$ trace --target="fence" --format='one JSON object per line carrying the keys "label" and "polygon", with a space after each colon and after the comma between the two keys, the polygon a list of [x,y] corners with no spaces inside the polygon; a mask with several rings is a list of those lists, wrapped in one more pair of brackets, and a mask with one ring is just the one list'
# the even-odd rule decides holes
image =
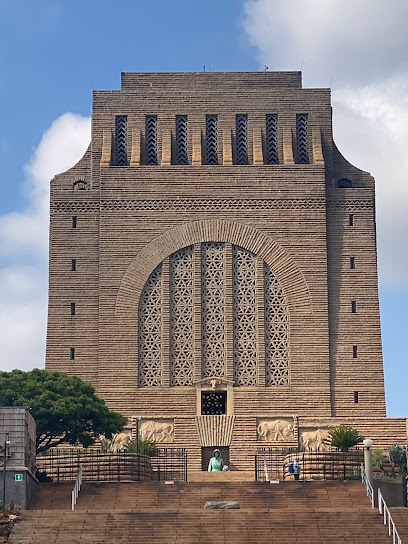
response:
{"label": "fence", "polygon": [[55,448],[37,456],[37,471],[43,472],[55,482],[72,481],[76,479],[80,464],[82,467],[82,480],[87,481],[101,482],[106,481],[139,481],[156,479],[162,480],[187,481],[187,455],[184,449],[173,449],[169,448],[159,449],[157,457],[151,458],[142,454],[121,452],[113,453],[106,453],[100,450],[90,448],[84,449]]}
{"label": "fence", "polygon": [[257,450],[255,458],[255,481],[285,480],[293,479],[293,475],[289,471],[289,467],[297,458],[301,467],[300,479],[305,480],[316,479],[327,480],[350,479],[360,478],[360,466],[363,460],[363,451],[355,447],[348,452],[344,452],[334,449],[319,451],[312,450],[308,451],[296,451],[290,448],[261,448]]}
{"label": "fence", "polygon": [[187,459],[187,454],[185,448],[160,448],[158,456],[151,458],[153,473],[153,478],[162,481],[166,480],[181,481],[187,481],[188,476]]}
{"label": "fence", "polygon": [[131,481],[152,480],[152,470],[150,458],[146,456],[133,453],[105,453],[100,450],[68,449],[52,449],[44,453],[37,456],[37,471],[43,472],[55,482],[72,481],[76,479],[80,465],[82,465],[82,480],[87,481],[101,482],[104,481]]}

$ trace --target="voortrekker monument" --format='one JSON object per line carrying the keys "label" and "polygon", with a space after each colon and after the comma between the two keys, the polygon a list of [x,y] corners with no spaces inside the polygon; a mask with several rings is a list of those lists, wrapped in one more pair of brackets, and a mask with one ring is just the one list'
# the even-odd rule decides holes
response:
{"label": "voortrekker monument", "polygon": [[259,446],[288,446],[323,447],[328,430],[341,423],[350,424],[375,441],[375,448],[408,441],[405,418],[386,418],[377,279],[374,178],[352,165],[342,156],[333,141],[330,89],[302,89],[301,72],[261,72],[257,73],[123,73],[121,90],[93,92],[91,143],[83,158],[71,169],[52,178],[51,187],[50,276],[46,368],[75,374],[92,383],[111,408],[129,418],[129,434],[140,416],[141,435],[156,440],[159,446],[187,447],[190,469],[206,468],[215,448],[220,448],[223,459],[232,470],[245,468]]}

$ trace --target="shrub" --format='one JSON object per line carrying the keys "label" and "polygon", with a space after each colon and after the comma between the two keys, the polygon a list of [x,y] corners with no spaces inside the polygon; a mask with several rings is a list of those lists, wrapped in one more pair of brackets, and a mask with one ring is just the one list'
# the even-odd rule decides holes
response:
{"label": "shrub", "polygon": [[137,444],[137,440],[133,440],[127,444],[125,449],[127,453],[137,453],[137,447],[139,446],[139,453],[151,457],[155,457],[158,455],[159,451],[155,441],[150,440],[146,439],[139,439],[139,444]]}
{"label": "shrub", "polygon": [[403,478],[407,473],[407,455],[406,448],[401,444],[394,444],[388,448],[387,453],[387,457],[392,466],[392,474],[395,478],[395,469],[397,465],[399,468],[399,473]]}
{"label": "shrub", "polygon": [[364,437],[359,433],[359,431],[350,426],[344,425],[340,425],[328,432],[329,437],[324,441],[331,446],[341,450],[342,452],[346,452],[352,447],[363,441]]}

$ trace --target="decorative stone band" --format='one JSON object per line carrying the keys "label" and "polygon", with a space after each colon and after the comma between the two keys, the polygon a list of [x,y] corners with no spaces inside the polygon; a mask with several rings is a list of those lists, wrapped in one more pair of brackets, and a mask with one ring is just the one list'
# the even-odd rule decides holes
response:
{"label": "decorative stone band", "polygon": [[[225,211],[280,209],[296,210],[301,209],[309,209],[316,210],[325,208],[326,202],[325,198],[307,199],[181,199],[135,200],[108,200],[101,202],[81,202],[75,203],[60,201],[54,202],[53,211],[58,212],[88,212],[111,211],[180,211],[184,210],[197,211],[219,211],[225,214]],[[327,200],[328,210],[349,210],[374,209],[373,199],[351,199],[349,200]]]}
{"label": "decorative stone band", "polygon": [[201,447],[213,447],[230,446],[235,420],[235,415],[200,415],[196,417],[196,425]]}

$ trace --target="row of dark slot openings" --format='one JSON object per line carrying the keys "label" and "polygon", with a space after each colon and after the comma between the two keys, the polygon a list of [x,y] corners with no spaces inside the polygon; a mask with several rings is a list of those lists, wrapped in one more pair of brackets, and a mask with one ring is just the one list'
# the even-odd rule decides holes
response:
{"label": "row of dark slot openings", "polygon": [[[248,150],[248,114],[236,114],[236,126],[235,165],[249,165]],[[207,114],[206,119],[206,142],[205,151],[206,165],[219,165],[218,146],[218,114]],[[265,140],[266,164],[278,164],[278,114],[266,114],[266,129]],[[145,165],[158,165],[157,126],[157,115],[146,115],[145,120]],[[115,117],[115,166],[128,166],[127,145],[127,116],[123,115]],[[308,114],[296,114],[296,121],[297,163],[302,164],[309,164],[308,139]],[[187,115],[176,115],[176,163],[181,165],[188,164],[187,135]]]}

